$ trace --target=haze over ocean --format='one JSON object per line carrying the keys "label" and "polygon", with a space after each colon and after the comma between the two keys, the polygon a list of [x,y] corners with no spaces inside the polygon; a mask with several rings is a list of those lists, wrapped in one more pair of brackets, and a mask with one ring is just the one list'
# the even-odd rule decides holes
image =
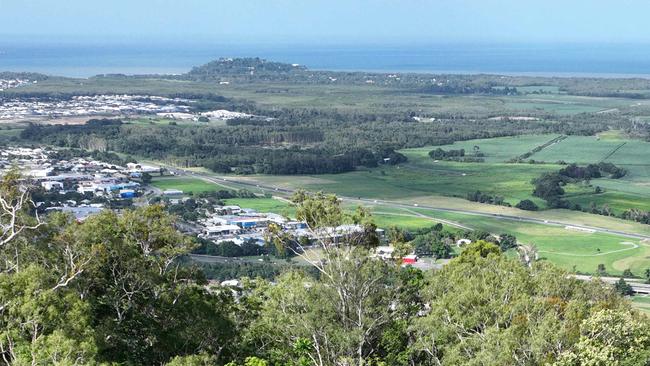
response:
{"label": "haze over ocean", "polygon": [[162,73],[184,73],[192,67],[222,57],[262,57],[270,60],[303,64],[312,69],[405,72],[494,73],[523,75],[586,76],[615,77],[631,76],[650,77],[650,44],[641,44],[541,43],[528,44],[518,43],[448,43],[383,45],[379,44],[310,45],[272,44],[216,44],[207,42],[179,43],[148,42],[123,44],[113,43],[96,44],[85,42],[70,43],[50,41],[26,43],[6,39],[0,41],[0,71],[30,71],[62,76],[85,77],[106,73],[143,74]]}

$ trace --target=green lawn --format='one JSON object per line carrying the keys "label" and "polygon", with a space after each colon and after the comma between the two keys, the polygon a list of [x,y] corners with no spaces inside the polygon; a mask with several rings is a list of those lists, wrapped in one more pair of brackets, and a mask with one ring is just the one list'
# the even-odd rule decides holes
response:
{"label": "green lawn", "polygon": [[155,177],[151,183],[151,185],[162,190],[176,189],[183,191],[184,194],[207,192],[219,190],[225,188],[214,183],[207,182],[197,178],[175,177],[163,177],[161,178]]}
{"label": "green lawn", "polygon": [[544,172],[558,170],[558,166],[548,165],[467,163],[444,162],[435,163],[431,161],[425,164],[411,163],[400,166],[387,166],[341,174],[332,174],[313,176],[257,176],[253,178],[275,185],[292,188],[304,188],[311,191],[323,190],[344,196],[383,199],[399,199],[419,197],[430,195],[455,196],[464,198],[469,193],[477,190],[494,195],[500,195],[513,205],[524,199],[532,199],[542,206],[544,202],[532,196],[533,186],[530,181]]}
{"label": "green lawn", "polygon": [[439,147],[445,150],[456,149],[465,149],[467,155],[472,155],[476,146],[478,151],[485,155],[485,162],[490,163],[498,163],[505,162],[511,159],[519,156],[531,150],[537,146],[542,145],[552,139],[560,135],[523,135],[521,136],[514,136],[485,139],[476,139],[472,140],[455,142],[454,144],[438,146],[428,146],[420,148],[407,149],[400,151],[408,156],[411,162],[416,162],[421,163],[430,162],[429,151]]}
{"label": "green lawn", "polygon": [[266,213],[270,212],[273,213],[282,214],[288,216],[292,216],[295,214],[295,210],[285,201],[272,198],[234,198],[224,200],[224,203],[228,205],[236,205],[241,207],[255,210],[259,212]]}
{"label": "green lawn", "polygon": [[578,194],[568,193],[567,198],[574,203],[578,203],[584,207],[589,207],[592,202],[598,206],[609,205],[617,214],[625,210],[631,208],[650,210],[650,147],[650,143],[642,141],[627,139],[618,131],[609,131],[598,136],[571,136],[533,155],[532,159],[550,162],[555,162],[561,160],[572,163],[574,162],[582,165],[604,161],[613,163],[628,170],[628,174],[620,179],[595,179],[591,181],[592,187],[599,186],[605,189],[605,193],[597,194],[582,192]]}
{"label": "green lawn", "polygon": [[403,210],[393,210],[385,208],[381,208],[372,212],[374,223],[380,228],[386,229],[392,227],[397,227],[408,230],[414,230],[432,227],[440,221],[433,218],[427,218],[417,217]]}
{"label": "green lawn", "polygon": [[650,316],[650,296],[646,295],[637,295],[632,297],[631,302],[633,307],[637,309],[643,313],[649,316]]}
{"label": "green lawn", "polygon": [[435,218],[449,220],[461,223],[475,229],[484,230],[495,234],[508,233],[516,236],[520,242],[536,245],[540,253],[540,257],[568,270],[575,270],[586,273],[595,273],[598,264],[604,264],[609,273],[615,275],[621,274],[625,269],[630,268],[635,273],[641,274],[646,268],[650,268],[650,245],[624,237],[601,233],[589,233],[558,227],[478,216],[421,209],[412,210]]}
{"label": "green lawn", "polygon": [[[593,203],[596,207],[600,208],[606,205],[610,207],[614,213],[619,214],[628,209],[637,209],[646,211],[650,211],[650,201],[647,195],[624,192],[613,190],[608,190],[603,193],[597,194],[592,192],[587,194],[566,194],[567,198],[570,202],[579,204],[584,208],[590,208]],[[599,185],[601,181],[595,181],[593,185]]]}
{"label": "green lawn", "polygon": [[472,215],[417,208],[407,210],[370,205],[375,223],[382,228],[396,226],[411,230],[429,227],[440,221],[447,229],[462,230],[449,223],[458,223],[476,230],[483,230],[497,235],[504,233],[515,235],[520,243],[534,244],[538,249],[541,258],[569,271],[577,271],[583,273],[595,273],[599,264],[603,264],[610,275],[620,275],[624,270],[629,268],[636,274],[642,274],[646,268],[650,268],[650,244],[615,235],[600,233],[592,233],[559,227]]}

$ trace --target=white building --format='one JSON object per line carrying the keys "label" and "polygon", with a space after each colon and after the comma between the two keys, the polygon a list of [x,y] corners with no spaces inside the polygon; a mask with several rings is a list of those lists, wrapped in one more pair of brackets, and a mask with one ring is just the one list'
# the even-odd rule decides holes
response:
{"label": "white building", "polygon": [[61,182],[53,181],[43,181],[45,182],[41,182],[41,185],[45,190],[50,191],[57,190],[61,190],[63,189],[63,185]]}
{"label": "white building", "polygon": [[183,193],[183,191],[181,190],[173,189],[169,189],[164,191],[163,190],[163,195],[168,196],[182,195]]}
{"label": "white building", "polygon": [[204,231],[206,235],[207,236],[226,235],[230,234],[232,235],[241,232],[241,228],[239,226],[235,225],[222,225],[220,226],[214,226],[206,227]]}

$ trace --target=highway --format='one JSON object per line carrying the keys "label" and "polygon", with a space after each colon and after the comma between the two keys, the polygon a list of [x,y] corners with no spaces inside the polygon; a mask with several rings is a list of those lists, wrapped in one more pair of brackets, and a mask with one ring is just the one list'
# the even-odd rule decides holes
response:
{"label": "highway", "polygon": [[[650,294],[650,284],[643,283],[641,279],[627,278],[625,280],[632,288],[635,293],[640,294]],[[617,277],[601,277],[582,275],[574,275],[573,277],[577,279],[585,281],[600,280],[609,285],[613,285],[621,279]]]}

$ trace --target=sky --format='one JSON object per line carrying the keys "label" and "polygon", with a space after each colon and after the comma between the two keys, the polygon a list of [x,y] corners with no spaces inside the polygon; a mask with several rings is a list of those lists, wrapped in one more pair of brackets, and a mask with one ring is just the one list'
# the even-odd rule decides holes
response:
{"label": "sky", "polygon": [[121,41],[160,40],[258,44],[318,42],[323,44],[357,43],[500,42],[579,42],[650,43],[650,29],[646,20],[650,12],[650,1],[642,0],[370,0],[74,0],[0,0],[0,37],[11,40]]}

